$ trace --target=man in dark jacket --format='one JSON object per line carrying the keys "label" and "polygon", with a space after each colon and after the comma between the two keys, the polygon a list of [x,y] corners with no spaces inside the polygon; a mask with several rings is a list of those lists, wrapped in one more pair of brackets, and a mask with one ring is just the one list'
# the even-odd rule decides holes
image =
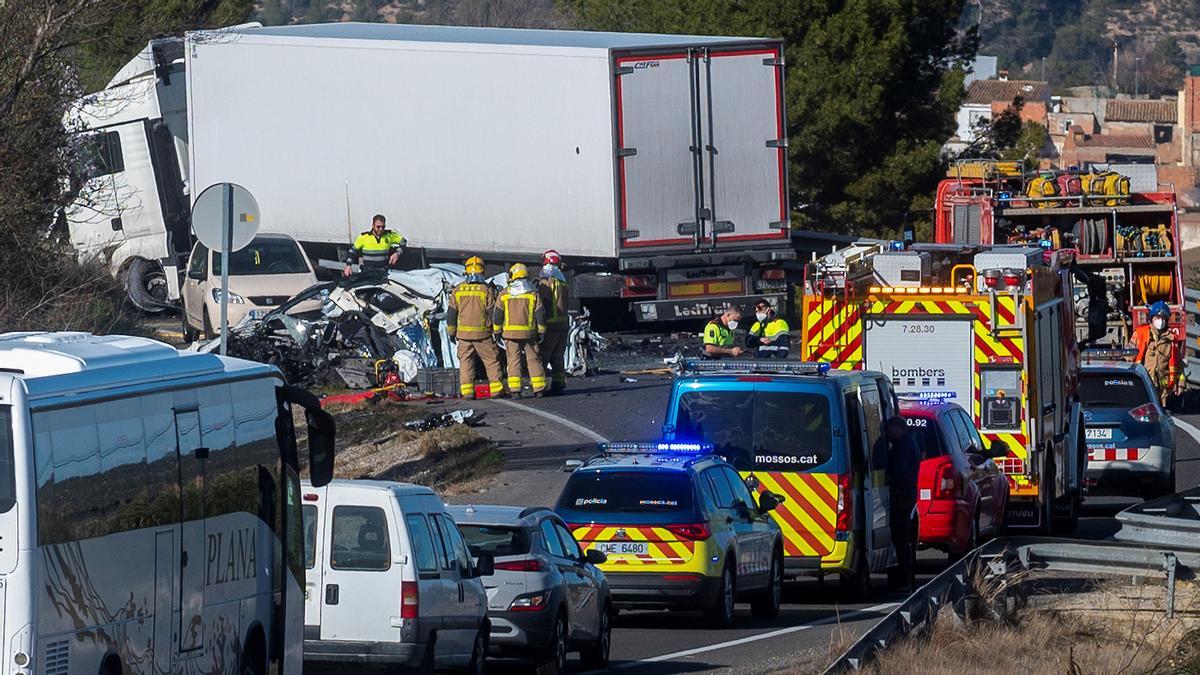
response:
{"label": "man in dark jacket", "polygon": [[902,416],[894,416],[887,420],[885,430],[888,443],[887,469],[890,497],[890,527],[900,570],[906,586],[911,587],[915,579],[914,574],[916,535],[912,526],[912,513],[916,505],[918,476],[921,457],[921,450],[914,438],[908,432],[907,423]]}

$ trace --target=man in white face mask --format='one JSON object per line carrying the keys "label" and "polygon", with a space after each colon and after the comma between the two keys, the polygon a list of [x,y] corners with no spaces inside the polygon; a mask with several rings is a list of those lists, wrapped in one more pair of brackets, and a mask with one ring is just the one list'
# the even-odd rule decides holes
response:
{"label": "man in white face mask", "polygon": [[755,322],[750,328],[747,340],[747,347],[754,350],[756,358],[778,358],[785,359],[789,356],[790,344],[789,326],[786,321],[778,316],[775,310],[768,300],[764,298],[758,301],[755,306]]}
{"label": "man in white face mask", "polygon": [[727,356],[740,357],[745,351],[742,347],[735,346],[734,333],[742,316],[740,310],[731,308],[707,323],[704,333],[703,356],[707,358],[719,358]]}
{"label": "man in white face mask", "polygon": [[1158,390],[1161,404],[1165,405],[1169,395],[1173,393],[1177,395],[1182,393],[1183,387],[1180,349],[1174,335],[1168,326],[1170,314],[1170,310],[1166,303],[1160,301],[1155,303],[1149,308],[1150,323],[1139,327],[1134,334],[1134,344],[1138,351],[1136,360],[1144,366]]}

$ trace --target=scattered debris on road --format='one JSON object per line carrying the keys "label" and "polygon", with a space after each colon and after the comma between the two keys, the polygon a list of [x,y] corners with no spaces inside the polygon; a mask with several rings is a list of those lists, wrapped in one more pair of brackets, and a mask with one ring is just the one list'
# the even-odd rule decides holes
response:
{"label": "scattered debris on road", "polygon": [[433,414],[421,419],[403,423],[404,428],[413,431],[427,431],[449,427],[460,424],[472,427],[480,426],[486,414],[476,414],[473,409],[462,409],[440,414]]}

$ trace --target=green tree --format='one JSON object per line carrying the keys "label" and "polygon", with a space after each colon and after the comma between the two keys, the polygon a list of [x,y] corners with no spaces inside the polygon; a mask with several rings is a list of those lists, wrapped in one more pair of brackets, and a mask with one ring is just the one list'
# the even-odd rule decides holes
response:
{"label": "green tree", "polygon": [[312,0],[309,4],[303,16],[302,23],[309,24],[329,22],[335,20],[334,13],[326,0]]}
{"label": "green tree", "polygon": [[1154,96],[1174,95],[1182,88],[1187,58],[1177,41],[1172,37],[1166,37],[1158,42],[1145,58],[1139,73],[1140,82],[1138,86],[1141,92]]}
{"label": "green tree", "polygon": [[280,0],[265,0],[262,9],[258,14],[259,20],[265,25],[270,26],[283,25],[289,22],[289,18],[285,13],[282,7]]}
{"label": "green tree", "polygon": [[841,2],[758,0],[661,0],[651,3],[630,0],[560,0],[560,4],[588,29],[703,34],[780,36],[785,39],[787,131],[789,140],[791,203],[799,206],[792,219],[797,225],[874,233],[892,232],[934,187],[942,168],[939,148],[954,130],[954,115],[962,98],[962,66],[975,54],[975,32],[955,30],[965,2],[961,0],[845,0]]}
{"label": "green tree", "polygon": [[1020,131],[1010,147],[1001,151],[1000,158],[1006,160],[1021,160],[1026,170],[1037,169],[1039,159],[1045,146],[1048,137],[1046,127],[1037,122],[1027,121],[1021,126]]}
{"label": "green tree", "polygon": [[355,0],[352,6],[350,14],[350,20],[357,22],[376,22],[380,21],[380,15],[378,9],[376,8],[374,0]]}

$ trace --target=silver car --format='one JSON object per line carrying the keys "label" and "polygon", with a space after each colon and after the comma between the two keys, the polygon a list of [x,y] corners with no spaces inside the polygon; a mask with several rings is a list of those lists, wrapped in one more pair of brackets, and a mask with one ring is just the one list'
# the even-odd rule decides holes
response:
{"label": "silver car", "polygon": [[558,674],[565,670],[567,652],[578,650],[585,669],[605,669],[610,652],[612,607],[608,582],[597,566],[606,560],[604,554],[590,549],[585,555],[563,521],[554,511],[543,507],[477,506],[448,506],[448,510],[457,523],[472,556],[494,555],[494,575],[485,579],[491,628],[490,651],[495,655],[536,659],[539,673]]}

